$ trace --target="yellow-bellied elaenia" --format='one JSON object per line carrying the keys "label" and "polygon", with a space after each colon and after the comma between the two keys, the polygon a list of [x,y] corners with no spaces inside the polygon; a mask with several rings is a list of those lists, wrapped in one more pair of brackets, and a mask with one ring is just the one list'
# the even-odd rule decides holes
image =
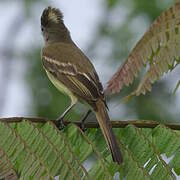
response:
{"label": "yellow-bellied elaenia", "polygon": [[117,141],[115,137],[111,126],[109,117],[107,112],[107,108],[103,92],[103,88],[100,82],[97,74],[92,64],[82,51],[78,48],[72,40],[70,34],[63,21],[63,15],[59,10],[54,8],[48,7],[43,12],[41,19],[41,28],[45,43],[45,45],[42,50],[42,60],[44,68],[49,78],[52,82],[59,90],[68,95],[71,99],[71,104],[63,114],[59,120],[61,120],[70,109],[75,105],[78,100],[88,103],[92,109],[95,113],[99,124],[103,134],[110,149],[112,154],[113,160],[118,163],[122,163],[122,158]]}

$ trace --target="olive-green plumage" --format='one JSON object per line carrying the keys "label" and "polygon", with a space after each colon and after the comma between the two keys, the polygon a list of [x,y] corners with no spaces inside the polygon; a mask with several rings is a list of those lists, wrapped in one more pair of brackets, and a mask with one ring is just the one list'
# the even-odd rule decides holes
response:
{"label": "olive-green plumage", "polygon": [[88,58],[84,54],[75,44],[72,40],[70,34],[63,21],[63,15],[59,10],[54,8],[48,7],[43,12],[41,19],[41,27],[43,36],[45,41],[45,45],[42,49],[41,55],[42,57],[43,66],[46,71],[49,78],[56,87],[62,92],[68,95],[71,99],[71,106],[65,111],[64,116],[78,100],[88,103],[95,113],[101,129],[112,154],[113,160],[118,163],[122,163],[122,156],[120,152],[119,147],[110,124],[110,120],[107,112],[107,108],[105,100],[102,86],[100,82],[97,74],[94,67]]}

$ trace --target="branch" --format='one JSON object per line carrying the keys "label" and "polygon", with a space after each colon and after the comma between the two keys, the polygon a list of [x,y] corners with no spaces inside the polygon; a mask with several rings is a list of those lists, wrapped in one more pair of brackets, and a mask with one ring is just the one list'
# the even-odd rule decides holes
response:
{"label": "branch", "polygon": [[[160,123],[155,121],[143,120],[126,120],[122,121],[122,120],[120,121],[111,121],[111,124],[113,128],[123,128],[130,124],[135,126],[139,128],[154,128],[159,125],[162,124],[174,130],[180,130],[180,123]],[[45,123],[48,121],[50,121],[54,123],[54,125],[56,121],[51,119],[36,117],[11,117],[9,118],[0,118],[0,122],[5,122],[9,123],[20,122],[24,120],[28,120],[35,123]],[[98,128],[99,126],[98,122],[85,122],[84,125],[85,128]],[[64,125],[66,126],[72,123],[80,127],[82,127],[82,123],[78,121],[64,121]]]}

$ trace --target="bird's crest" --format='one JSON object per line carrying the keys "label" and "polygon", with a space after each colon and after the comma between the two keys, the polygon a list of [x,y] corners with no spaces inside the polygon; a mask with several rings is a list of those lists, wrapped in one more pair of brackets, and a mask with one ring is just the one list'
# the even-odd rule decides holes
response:
{"label": "bird's crest", "polygon": [[45,26],[49,23],[48,22],[56,23],[57,24],[61,22],[62,20],[63,22],[63,16],[62,12],[58,9],[50,7],[49,7],[45,9],[42,14],[41,19],[41,25]]}

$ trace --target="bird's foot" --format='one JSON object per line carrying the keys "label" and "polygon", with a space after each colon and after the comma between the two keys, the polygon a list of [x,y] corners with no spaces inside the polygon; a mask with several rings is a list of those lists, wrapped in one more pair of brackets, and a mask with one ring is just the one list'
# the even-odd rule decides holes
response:
{"label": "bird's foot", "polygon": [[81,121],[80,127],[83,132],[84,132],[88,129],[86,128],[85,127],[85,121]]}
{"label": "bird's foot", "polygon": [[56,119],[55,126],[56,124],[57,128],[61,130],[65,127],[64,120],[61,116],[60,118]]}

